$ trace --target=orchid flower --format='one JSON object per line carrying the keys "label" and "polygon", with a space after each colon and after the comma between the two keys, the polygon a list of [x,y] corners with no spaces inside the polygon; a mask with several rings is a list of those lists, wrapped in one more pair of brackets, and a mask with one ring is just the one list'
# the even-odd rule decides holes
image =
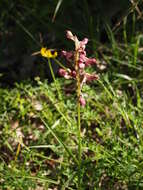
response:
{"label": "orchid flower", "polygon": [[[86,102],[83,95],[81,91],[84,84],[91,81],[96,80],[99,78],[97,74],[95,73],[89,74],[91,73],[86,73],[85,68],[89,66],[97,64],[96,63],[96,59],[94,58],[88,58],[85,50],[87,42],[88,44],[88,40],[89,39],[85,38],[81,41],[79,41],[76,35],[73,35],[71,31],[67,31],[66,33],[66,37],[74,42],[75,46],[75,50],[73,51],[62,51],[61,53],[66,59],[69,64],[74,63],[74,67],[73,70],[69,69],[64,69],[60,68],[59,71],[60,76],[62,76],[66,79],[77,79],[77,75],[78,75],[80,83],[80,91],[79,100],[80,104],[84,107],[86,103]],[[77,59],[75,62],[75,55],[77,56],[76,59]],[[77,64],[76,62],[77,60]]]}

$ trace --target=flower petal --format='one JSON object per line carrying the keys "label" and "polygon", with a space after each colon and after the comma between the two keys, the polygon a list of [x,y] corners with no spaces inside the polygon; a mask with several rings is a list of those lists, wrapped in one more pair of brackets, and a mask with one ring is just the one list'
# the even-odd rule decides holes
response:
{"label": "flower petal", "polygon": [[85,73],[86,81],[90,81],[88,82],[99,79],[99,76],[95,73],[91,74],[87,73]]}
{"label": "flower petal", "polygon": [[95,58],[87,58],[85,64],[87,66],[92,65],[97,63]]}

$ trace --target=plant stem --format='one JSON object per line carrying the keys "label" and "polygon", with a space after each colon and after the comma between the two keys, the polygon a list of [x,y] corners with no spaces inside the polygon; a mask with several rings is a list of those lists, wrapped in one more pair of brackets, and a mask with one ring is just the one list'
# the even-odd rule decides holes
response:
{"label": "plant stem", "polygon": [[78,102],[77,110],[78,116],[77,126],[78,128],[78,158],[79,162],[78,175],[78,184],[79,186],[78,185],[79,190],[81,189],[81,154],[82,156],[81,147],[81,133],[80,118],[80,104],[78,100]]}
{"label": "plant stem", "polygon": [[77,89],[77,117],[78,115],[77,122],[77,128],[78,144],[78,159],[79,163],[78,168],[78,190],[82,189],[81,188],[81,158],[82,154],[81,149],[82,149],[81,138],[81,131],[80,116],[80,101],[79,101],[81,93],[80,80],[79,66],[78,63],[79,55],[78,51],[75,51],[75,67],[76,73]]}
{"label": "plant stem", "polygon": [[60,100],[62,99],[61,96],[60,91],[57,85],[57,84],[53,70],[50,59],[48,57],[48,62],[51,74],[56,87],[57,93],[58,91],[58,96]]}

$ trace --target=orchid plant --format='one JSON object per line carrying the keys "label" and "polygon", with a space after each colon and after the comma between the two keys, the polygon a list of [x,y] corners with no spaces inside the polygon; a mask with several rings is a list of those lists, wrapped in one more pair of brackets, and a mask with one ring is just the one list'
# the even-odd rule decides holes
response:
{"label": "orchid plant", "polygon": [[83,107],[87,104],[86,103],[84,96],[82,92],[82,88],[85,83],[88,82],[95,80],[96,80],[99,78],[97,74],[95,73],[90,74],[85,71],[85,68],[89,66],[97,64],[96,63],[96,59],[94,58],[88,58],[85,50],[87,42],[88,44],[88,40],[89,39],[85,38],[81,41],[79,41],[76,35],[73,35],[71,31],[67,31],[66,34],[67,38],[73,41],[75,46],[75,47],[74,51],[62,51],[62,54],[66,59],[68,63],[68,64],[72,65],[73,69],[68,68],[68,69],[59,68],[59,74],[65,78],[66,79],[72,79],[76,80],[77,92],[77,113],[78,117],[77,124],[78,146],[78,159],[79,163],[78,168],[78,189],[81,189],[81,183],[82,179],[81,175],[82,153],[82,146],[81,133],[80,114],[80,106],[84,106]]}
{"label": "orchid plant", "polygon": [[58,64],[62,66],[63,67],[59,69],[59,74],[66,79],[72,79],[76,81],[77,97],[77,127],[78,145],[78,190],[82,189],[81,188],[81,183],[82,179],[81,175],[82,157],[82,144],[81,133],[80,114],[80,106],[84,107],[86,105],[86,101],[82,92],[83,85],[87,82],[90,82],[99,78],[97,74],[96,73],[92,73],[92,74],[86,72],[86,67],[97,64],[96,63],[96,59],[94,58],[88,58],[86,54],[87,54],[85,49],[88,42],[88,38],[85,38],[81,41],[79,41],[76,35],[73,35],[71,31],[67,31],[66,34],[67,38],[73,41],[75,46],[74,51],[63,51],[61,52],[62,56],[64,56],[68,64],[70,64],[70,68],[65,68],[56,58],[58,54],[55,50],[54,54],[50,49],[43,48],[42,47],[40,52],[42,56],[48,58],[49,65],[51,72],[52,75],[55,82],[56,83],[50,60],[51,58],[55,60]]}

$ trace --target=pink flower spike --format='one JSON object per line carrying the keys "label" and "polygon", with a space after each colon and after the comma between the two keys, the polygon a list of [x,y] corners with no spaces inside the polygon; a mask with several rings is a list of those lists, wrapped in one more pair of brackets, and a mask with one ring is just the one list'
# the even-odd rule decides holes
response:
{"label": "pink flower spike", "polygon": [[81,106],[84,107],[86,104],[86,102],[84,98],[82,97],[84,96],[80,96],[79,101]]}
{"label": "pink flower spike", "polygon": [[83,95],[82,93],[82,89],[85,83],[88,82],[99,79],[99,76],[95,73],[89,74],[91,73],[86,73],[85,69],[86,69],[85,67],[93,65],[97,63],[95,58],[88,58],[85,51],[86,45],[88,42],[88,38],[85,38],[82,40],[80,42],[76,35],[74,35],[71,31],[67,30],[66,33],[66,37],[74,42],[75,47],[73,51],[62,51],[61,53],[65,58],[68,64],[69,68],[67,69],[63,69],[64,67],[60,69],[59,70],[59,74],[65,78],[66,79],[71,79],[76,80],[76,82],[77,84],[79,79],[80,83],[80,94],[78,94],[78,100],[80,104],[80,105],[84,107],[86,104],[86,100]]}

